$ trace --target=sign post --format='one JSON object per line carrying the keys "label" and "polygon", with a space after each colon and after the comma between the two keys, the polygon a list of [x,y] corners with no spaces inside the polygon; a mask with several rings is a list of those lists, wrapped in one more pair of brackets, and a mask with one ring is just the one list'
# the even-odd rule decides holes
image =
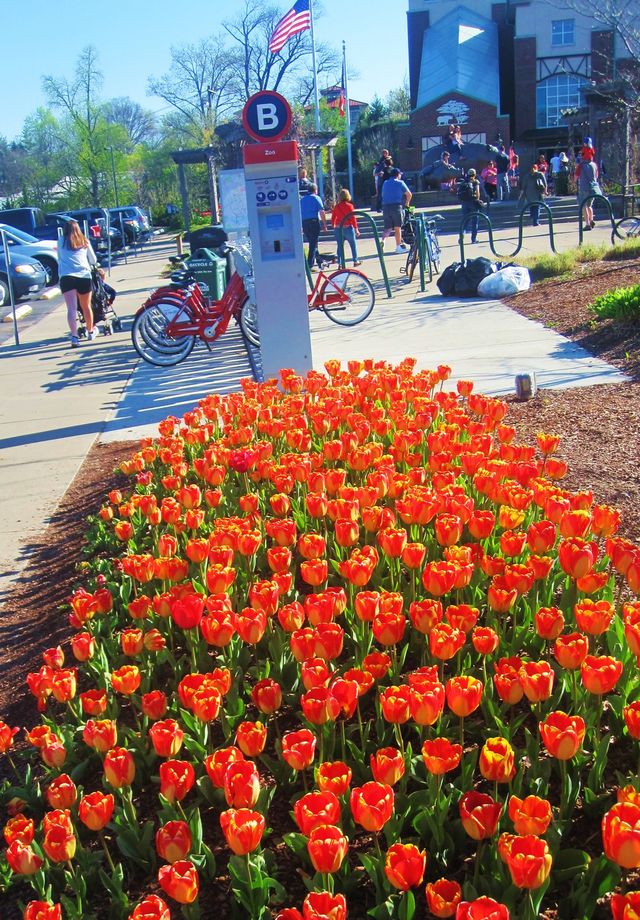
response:
{"label": "sign post", "polygon": [[312,366],[307,289],[298,188],[298,153],[296,141],[281,141],[291,126],[291,110],[286,100],[277,92],[263,91],[249,98],[243,110],[243,122],[245,129],[258,143],[246,145],[243,151],[248,220],[251,240],[257,311],[263,374],[264,379],[276,377],[281,368],[291,368],[304,375]]}

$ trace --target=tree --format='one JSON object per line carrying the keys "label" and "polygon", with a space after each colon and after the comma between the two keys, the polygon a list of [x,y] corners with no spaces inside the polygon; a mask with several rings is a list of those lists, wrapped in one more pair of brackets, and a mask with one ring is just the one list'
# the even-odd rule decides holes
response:
{"label": "tree", "polygon": [[411,111],[410,93],[407,79],[405,79],[401,86],[389,92],[384,103],[389,119],[405,121],[409,119]]}
{"label": "tree", "polygon": [[58,78],[48,75],[43,78],[43,88],[50,105],[64,115],[62,139],[68,154],[69,174],[88,179],[88,188],[93,206],[99,206],[102,178],[109,169],[109,148],[116,136],[121,138],[118,128],[106,122],[99,94],[103,78],[98,66],[96,49],[88,45],[81,53],[76,64],[73,78]]}
{"label": "tree", "polygon": [[120,125],[126,130],[129,140],[129,146],[130,150],[140,143],[153,141],[157,131],[156,119],[153,113],[145,109],[138,103],[127,97],[119,97],[106,102],[104,109],[104,116],[107,123]]}
{"label": "tree", "polygon": [[194,44],[171,46],[171,66],[166,74],[158,78],[149,78],[148,93],[159,96],[175,109],[179,116],[170,120],[171,128],[188,137],[195,145],[212,144],[215,126],[238,108],[240,97],[239,87],[234,75],[235,59],[219,38],[211,37]]}
{"label": "tree", "polygon": [[20,143],[8,142],[4,137],[0,135],[0,197],[7,198],[14,196],[19,193],[22,187],[27,170],[26,157],[26,152]]}
{"label": "tree", "polygon": [[387,108],[378,95],[376,94],[360,120],[363,127],[377,124],[386,120],[388,116]]}

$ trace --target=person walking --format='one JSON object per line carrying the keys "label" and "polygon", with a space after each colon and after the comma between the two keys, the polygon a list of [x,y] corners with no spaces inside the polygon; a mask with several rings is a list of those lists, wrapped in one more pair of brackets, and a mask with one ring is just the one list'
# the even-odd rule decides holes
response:
{"label": "person walking", "polygon": [[354,267],[362,263],[358,258],[356,238],[360,236],[355,210],[350,193],[347,189],[341,189],[338,195],[338,201],[331,211],[331,220],[336,241],[339,242],[340,228],[344,239],[349,245]]}
{"label": "person walking", "polygon": [[568,195],[569,165],[569,159],[564,151],[559,154],[559,163],[558,174],[554,181],[554,190],[556,195],[561,196]]}
{"label": "person walking", "polygon": [[307,169],[301,166],[298,171],[298,186],[300,198],[310,193],[313,182],[308,178]]}
{"label": "person walking", "polygon": [[309,192],[300,199],[301,218],[304,237],[309,244],[307,259],[310,270],[316,269],[317,256],[318,242],[322,226],[322,230],[326,231],[327,227],[326,216],[322,199],[317,195],[317,186],[312,183]]}
{"label": "person walking", "polygon": [[529,207],[529,211],[533,226],[539,226],[540,222],[540,206],[544,198],[547,188],[546,180],[544,175],[539,169],[538,165],[534,163],[531,167],[530,172],[522,178],[519,199],[524,198]]}
{"label": "person walking", "polygon": [[495,161],[490,161],[488,165],[483,169],[480,175],[483,185],[485,194],[488,201],[492,202],[496,200],[497,188],[497,171]]}
{"label": "person walking", "polygon": [[497,180],[497,201],[509,200],[510,194],[509,175],[509,171],[511,167],[511,160],[509,155],[506,150],[505,145],[501,144],[496,153],[495,157]]}
{"label": "person walking", "polygon": [[394,167],[394,163],[392,158],[387,150],[383,150],[383,157],[376,166],[374,173],[376,180],[377,202],[377,210],[380,211],[382,207],[382,190],[385,183],[389,178]]}
{"label": "person walking", "polygon": [[472,244],[477,243],[478,225],[478,213],[484,206],[481,197],[481,188],[475,169],[472,168],[468,170],[467,175],[458,184],[457,194],[461,204],[462,210],[462,220],[464,224],[468,216],[473,215],[466,225],[466,231],[470,231]]}
{"label": "person walking", "polygon": [[593,207],[592,203],[594,195],[602,195],[602,191],[598,180],[598,168],[592,157],[589,156],[581,161],[576,171],[576,175],[578,183],[578,201],[580,206],[582,206],[583,222],[583,231],[592,230],[595,226]]}
{"label": "person walking", "polygon": [[392,167],[390,176],[384,183],[382,190],[382,205],[384,225],[382,240],[382,246],[388,236],[395,235],[396,253],[402,253],[409,248],[401,241],[401,230],[404,217],[404,209],[410,202],[412,195],[411,191],[401,178],[401,170]]}
{"label": "person walking", "polygon": [[[82,232],[77,221],[69,220],[64,223],[63,232],[57,243],[59,280],[59,285],[67,307],[67,320],[71,336],[71,348],[77,348],[79,344],[77,311],[79,306],[83,315],[89,340],[97,338],[98,330],[94,323],[93,313],[91,305],[92,283],[92,269],[98,266],[97,258],[89,241]],[[103,278],[104,272],[100,270]]]}

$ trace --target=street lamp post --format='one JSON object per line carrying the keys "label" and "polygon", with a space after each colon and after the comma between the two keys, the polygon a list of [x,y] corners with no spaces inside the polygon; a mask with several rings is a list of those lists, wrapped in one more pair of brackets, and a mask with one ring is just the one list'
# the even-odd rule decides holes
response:
{"label": "street lamp post", "polygon": [[112,174],[114,187],[115,201],[115,206],[118,207],[119,205],[118,187],[117,185],[115,165],[114,154],[113,146],[109,146],[111,160]]}

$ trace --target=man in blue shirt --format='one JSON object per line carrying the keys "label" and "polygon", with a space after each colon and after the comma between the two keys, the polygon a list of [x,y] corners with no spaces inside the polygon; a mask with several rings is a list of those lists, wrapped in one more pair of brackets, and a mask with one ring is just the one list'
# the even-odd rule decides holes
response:
{"label": "man in blue shirt", "polygon": [[327,230],[326,217],[322,200],[317,194],[317,188],[316,184],[311,184],[309,192],[300,199],[303,234],[309,245],[307,260],[310,268],[313,270],[316,262],[318,241],[321,229],[321,221],[323,231]]}
{"label": "man in blue shirt", "polygon": [[385,239],[393,234],[395,236],[396,248],[395,253],[402,253],[408,248],[401,240],[401,229],[404,217],[404,208],[408,206],[412,196],[411,191],[401,178],[400,169],[394,168],[382,187],[382,206],[384,223],[383,244]]}

